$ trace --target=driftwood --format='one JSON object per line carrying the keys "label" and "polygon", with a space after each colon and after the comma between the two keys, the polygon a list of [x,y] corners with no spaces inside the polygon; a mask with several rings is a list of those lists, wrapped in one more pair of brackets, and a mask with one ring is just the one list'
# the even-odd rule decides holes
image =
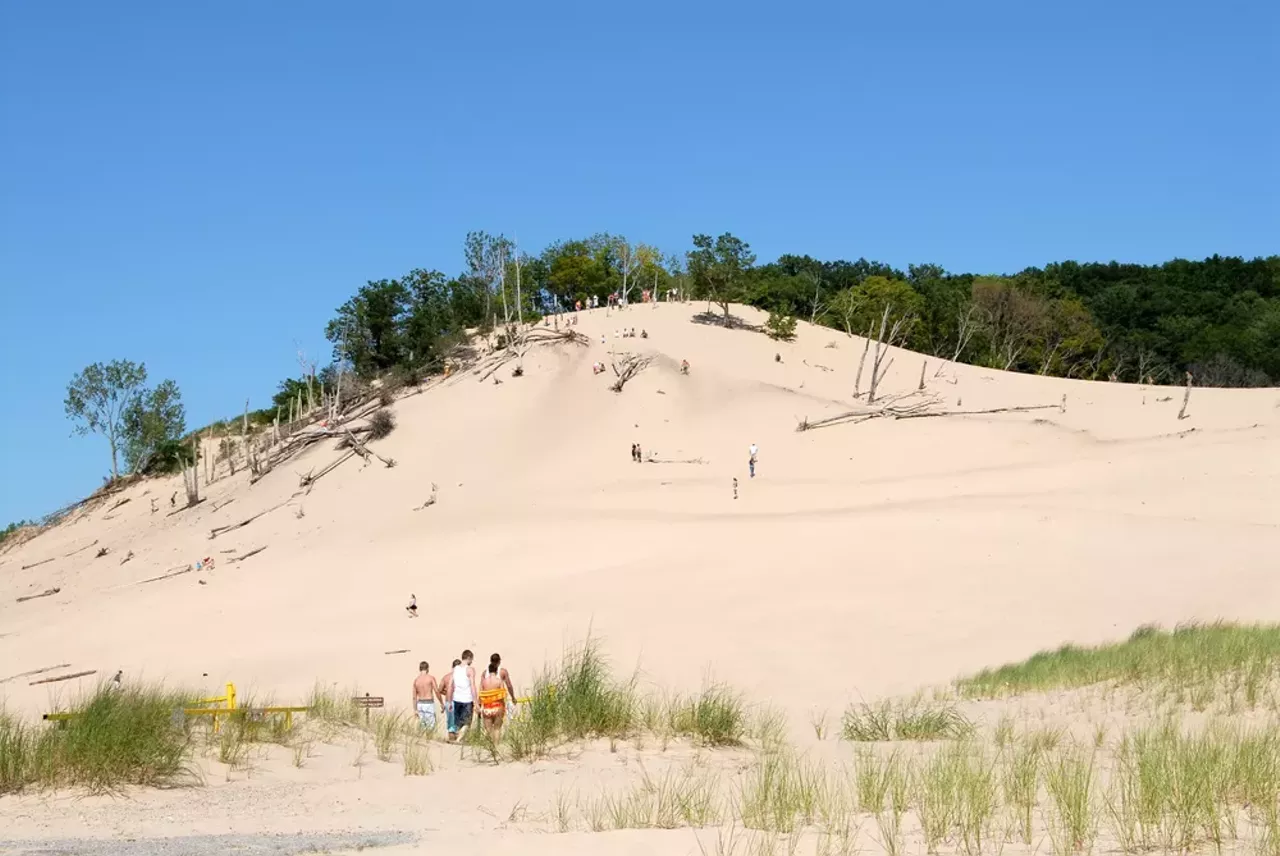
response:
{"label": "driftwood", "polygon": [[29,686],[59,682],[96,674],[98,670],[87,670],[64,675],[40,679],[35,681],[29,682]]}
{"label": "driftwood", "polygon": [[645,459],[645,463],[666,464],[681,464],[704,465],[708,462],[701,457],[690,459],[663,459],[651,455]]}
{"label": "driftwood", "polygon": [[145,584],[163,580],[188,573],[194,570],[194,565],[189,565],[185,566],[178,566],[159,576],[139,581],[137,585]]}
{"label": "driftwood", "polygon": [[127,497],[120,500],[109,508],[107,513],[111,512],[127,503],[131,501],[131,497]]}
{"label": "driftwood", "polygon": [[397,462],[393,459],[386,459],[371,450],[364,442],[359,439],[351,432],[347,430],[346,434],[349,444],[356,454],[358,454],[368,463],[370,457],[376,458],[388,468],[394,467]]}
{"label": "driftwood", "polygon": [[394,650],[386,651],[383,653],[386,655],[395,655],[399,654],[408,653],[411,649],[398,649]]}
{"label": "driftwood", "polygon": [[1,685],[24,677],[28,677],[61,669],[70,668],[71,664],[65,663],[52,666],[35,669],[19,673],[6,678],[0,681]]}
{"label": "driftwood", "polygon": [[105,556],[109,553],[109,548],[105,547],[101,547],[95,556],[95,558],[100,558]]}
{"label": "driftwood", "polygon": [[801,361],[807,366],[819,369],[830,373],[833,369],[824,365],[820,364],[809,364],[806,359]]}
{"label": "driftwood", "polygon": [[225,526],[215,527],[211,530],[210,538],[211,540],[227,532],[246,526],[258,518],[282,507],[290,501],[286,500],[239,522]]}
{"label": "driftwood", "polygon": [[215,512],[225,507],[235,501],[234,497],[225,500],[219,503],[215,503],[211,508],[211,511]]}
{"label": "driftwood", "polygon": [[1193,375],[1189,370],[1186,374],[1186,387],[1182,406],[1176,417],[1180,420],[1184,419],[1188,417],[1187,410],[1189,403],[1193,381]]}
{"label": "driftwood", "polygon": [[864,409],[845,412],[831,417],[811,422],[806,418],[798,424],[796,430],[799,432],[846,423],[858,424],[875,418],[886,418],[894,420],[1023,412],[1051,409],[1062,409],[1060,404],[1005,407],[975,410],[935,410],[936,400],[932,400],[903,405],[889,403],[879,408],[870,410]]}
{"label": "driftwood", "polygon": [[241,556],[229,558],[227,563],[233,563],[242,562],[249,558],[262,552],[267,548],[266,544],[253,550]]}
{"label": "driftwood", "polygon": [[33,568],[53,561],[59,558],[67,558],[88,549],[98,544],[100,540],[96,539],[91,543],[76,549],[60,556],[51,557],[32,564],[20,566],[22,570]]}
{"label": "driftwood", "polygon": [[642,356],[631,353],[626,353],[621,355],[620,359],[611,355],[611,367],[617,379],[610,387],[612,391],[620,393],[627,382],[646,369],[652,362],[652,356]]}
{"label": "driftwood", "polygon": [[57,557],[50,557],[50,558],[34,563],[27,565],[21,566],[21,570],[24,570],[32,568],[54,561]]}
{"label": "driftwood", "polygon": [[61,589],[58,587],[53,587],[37,594],[17,597],[16,602],[20,603],[40,598],[51,596],[59,593]]}
{"label": "driftwood", "polygon": [[436,504],[438,497],[438,486],[433,482],[430,496],[427,499],[422,505],[414,508],[413,511],[422,510]]}
{"label": "driftwood", "polygon": [[134,553],[130,550],[125,557],[121,560],[120,565],[122,565],[128,562],[134,558]]}

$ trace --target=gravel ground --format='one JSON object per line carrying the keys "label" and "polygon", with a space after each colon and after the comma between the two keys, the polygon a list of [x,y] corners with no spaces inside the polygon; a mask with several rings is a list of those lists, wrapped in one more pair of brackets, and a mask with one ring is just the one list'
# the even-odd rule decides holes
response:
{"label": "gravel ground", "polygon": [[335,853],[409,844],[416,840],[416,836],[406,832],[388,831],[361,833],[324,833],[285,835],[200,835],[164,838],[116,839],[70,839],[15,841],[0,841],[0,856],[294,856],[298,854]]}

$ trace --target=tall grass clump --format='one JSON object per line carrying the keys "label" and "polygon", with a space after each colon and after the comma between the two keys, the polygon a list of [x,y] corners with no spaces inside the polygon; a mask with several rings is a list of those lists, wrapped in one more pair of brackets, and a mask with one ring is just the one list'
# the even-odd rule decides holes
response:
{"label": "tall grass clump", "polygon": [[308,697],[306,705],[309,709],[308,715],[311,720],[334,726],[354,724],[362,714],[354,701],[356,694],[353,690],[340,690],[333,686],[325,686],[317,681]]}
{"label": "tall grass clump", "polygon": [[1216,623],[1180,625],[1171,632],[1151,626],[1140,627],[1126,641],[1093,647],[1079,647],[1068,644],[1054,651],[1039,652],[1025,661],[986,670],[956,682],[960,692],[969,697],[993,698],[1013,694],[1082,687],[1104,682],[1206,691],[1240,688],[1256,704],[1266,683],[1280,674],[1280,625]]}
{"label": "tall grass clump", "polygon": [[1049,813],[1049,832],[1054,851],[1059,854],[1090,853],[1097,835],[1097,818],[1094,802],[1094,753],[1072,748],[1064,751],[1047,766],[1045,781],[1050,799]]}
{"label": "tall grass clump", "polygon": [[[714,778],[689,771],[669,771],[660,778],[652,778],[642,767],[642,780],[621,794],[607,794],[587,804],[584,811],[590,828],[594,831],[610,829],[674,829],[683,827],[702,828],[719,822],[721,814]],[[559,821],[556,828],[567,832],[568,821]],[[568,817],[567,809],[557,811],[557,817]]]}
{"label": "tall grass clump", "polygon": [[973,726],[953,703],[945,701],[929,701],[919,697],[905,700],[885,700],[873,705],[865,703],[852,705],[844,712],[841,722],[841,735],[844,740],[856,742],[885,742],[897,740],[932,741],[965,738],[973,732]]}
{"label": "tall grass clump", "polygon": [[748,717],[741,695],[721,684],[714,684],[705,688],[697,695],[685,698],[676,697],[670,704],[669,711],[670,731],[676,735],[687,736],[706,746],[717,747],[740,745],[748,730]]}
{"label": "tall grass clump", "polygon": [[515,761],[540,757],[557,744],[596,737],[625,738],[636,730],[641,717],[634,679],[624,682],[616,680],[596,641],[588,638],[583,644],[567,651],[558,666],[545,670],[535,679],[529,694],[529,700],[503,730],[503,743],[508,753]]}
{"label": "tall grass clump", "polygon": [[29,786],[53,787],[80,786],[94,792],[110,792],[127,785],[166,786],[193,783],[197,777],[191,761],[192,739],[179,718],[176,722],[173,714],[191,696],[150,686],[136,686],[118,690],[103,686],[71,707],[72,717],[51,728],[36,729],[7,716],[0,716],[0,792],[14,792]]}
{"label": "tall grass clump", "polygon": [[824,826],[835,828],[848,821],[852,808],[843,789],[829,777],[821,765],[798,757],[790,751],[762,752],[744,778],[740,791],[738,811],[746,828],[789,834],[820,819]]}

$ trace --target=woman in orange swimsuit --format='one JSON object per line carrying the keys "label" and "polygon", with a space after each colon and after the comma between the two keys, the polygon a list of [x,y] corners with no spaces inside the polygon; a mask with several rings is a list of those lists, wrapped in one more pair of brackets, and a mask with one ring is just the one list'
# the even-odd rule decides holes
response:
{"label": "woman in orange swimsuit", "polygon": [[481,676],[479,699],[482,722],[488,735],[495,741],[500,737],[508,702],[514,703],[515,694],[508,671],[501,666],[501,656],[495,653],[491,655],[489,666]]}

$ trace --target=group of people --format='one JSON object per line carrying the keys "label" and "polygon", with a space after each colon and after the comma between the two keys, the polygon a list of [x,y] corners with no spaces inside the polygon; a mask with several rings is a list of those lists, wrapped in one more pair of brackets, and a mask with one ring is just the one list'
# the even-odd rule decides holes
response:
{"label": "group of people", "polygon": [[439,681],[432,675],[428,661],[419,662],[419,675],[414,679],[412,703],[423,730],[434,732],[438,725],[437,703],[444,712],[449,742],[454,742],[474,725],[477,714],[487,735],[495,741],[499,739],[506,717],[515,710],[516,697],[511,678],[498,653],[492,654],[488,666],[477,679],[473,651],[463,650],[460,658],[453,660],[450,671]]}
{"label": "group of people", "polygon": [[639,463],[643,463],[643,456],[641,447],[639,443],[633,443],[631,447],[631,456],[633,461]]}

